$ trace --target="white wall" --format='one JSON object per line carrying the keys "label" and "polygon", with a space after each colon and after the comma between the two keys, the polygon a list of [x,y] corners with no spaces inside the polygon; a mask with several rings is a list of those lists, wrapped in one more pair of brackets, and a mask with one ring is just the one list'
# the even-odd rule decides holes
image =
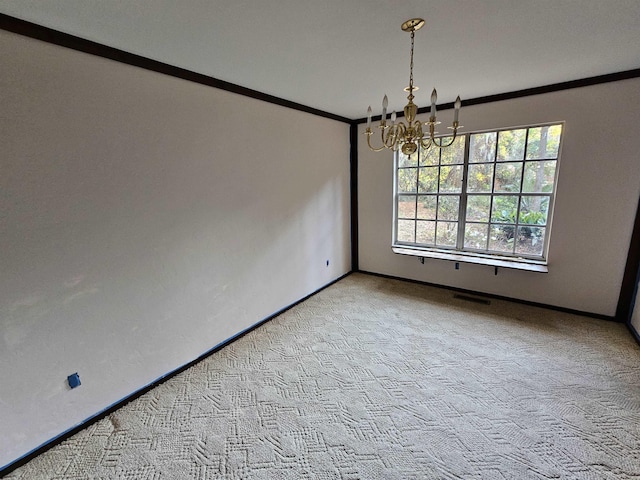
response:
{"label": "white wall", "polygon": [[[350,271],[349,170],[349,126],[340,123],[0,31],[0,354],[0,468],[24,454],[255,323]],[[65,377],[78,371],[83,385],[70,391]]]}
{"label": "white wall", "polygon": [[[543,274],[501,269],[496,277],[491,267],[462,264],[456,271],[452,262],[427,259],[423,266],[417,258],[393,254],[390,248],[392,236],[392,183],[393,165],[391,152],[373,153],[367,147],[363,124],[360,129],[358,173],[359,215],[359,261],[361,270],[391,275],[611,316],[615,313],[640,191],[640,160],[637,127],[640,123],[640,78],[624,81],[462,108],[460,120],[466,131],[472,131],[566,120],[559,171],[558,188],[549,251],[549,274]],[[440,114],[443,124],[451,122],[452,113],[451,109]],[[424,106],[424,95],[417,99]]]}

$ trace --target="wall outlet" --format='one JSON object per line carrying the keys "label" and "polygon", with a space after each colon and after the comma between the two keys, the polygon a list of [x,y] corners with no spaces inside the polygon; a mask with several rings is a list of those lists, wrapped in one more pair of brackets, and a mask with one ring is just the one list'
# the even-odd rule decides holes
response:
{"label": "wall outlet", "polygon": [[69,385],[72,389],[77,387],[81,385],[81,381],[77,372],[73,374],[72,374],[67,377],[67,380]]}

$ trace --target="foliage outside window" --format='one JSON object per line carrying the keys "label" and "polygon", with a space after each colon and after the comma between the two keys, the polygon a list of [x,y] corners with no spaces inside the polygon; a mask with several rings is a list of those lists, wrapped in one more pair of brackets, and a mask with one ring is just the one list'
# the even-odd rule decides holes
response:
{"label": "foliage outside window", "polygon": [[411,156],[396,152],[396,191],[394,245],[407,248],[433,249],[480,255],[515,257],[531,261],[545,261],[555,188],[557,167],[562,128],[561,124],[546,125],[477,133],[468,133],[458,137],[452,146],[441,150],[433,147],[427,150],[420,149]]}

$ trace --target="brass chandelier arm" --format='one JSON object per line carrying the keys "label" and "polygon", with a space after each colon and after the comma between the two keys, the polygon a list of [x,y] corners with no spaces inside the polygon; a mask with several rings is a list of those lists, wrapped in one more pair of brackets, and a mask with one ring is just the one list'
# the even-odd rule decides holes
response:
{"label": "brass chandelier arm", "polygon": [[413,125],[413,127],[414,135],[418,138],[422,138],[423,136],[422,122],[418,120],[416,120]]}
{"label": "brass chandelier arm", "polygon": [[[373,134],[372,128],[367,127],[364,133],[367,137],[367,143],[370,149],[375,152],[379,152],[385,149],[395,150],[404,142],[407,129],[406,125],[402,122],[398,122],[391,125],[380,125],[381,135],[382,146],[378,148],[372,146],[371,141],[371,137]],[[420,122],[416,122],[417,125]]]}
{"label": "brass chandelier arm", "polygon": [[429,131],[426,135],[423,130],[423,123],[417,119],[412,126],[408,127],[401,121],[390,125],[379,125],[382,146],[378,148],[372,146],[371,139],[373,132],[368,126],[364,133],[367,137],[367,143],[369,148],[375,152],[379,152],[385,149],[397,150],[403,143],[417,143],[424,149],[428,149],[433,146],[441,149],[449,147],[454,143],[457,137],[457,132],[458,126],[455,121],[453,127],[447,127],[453,130],[453,135],[450,141],[445,143],[443,137],[435,138],[434,126],[436,122],[426,122],[425,125],[429,125]]}
{"label": "brass chandelier arm", "polygon": [[396,142],[397,146],[399,146],[402,142],[402,141],[406,136],[407,128],[403,122],[399,122],[398,133],[398,137],[399,137]]}
{"label": "brass chandelier arm", "polygon": [[396,131],[397,129],[393,126],[391,126],[387,132],[386,136],[383,138],[384,146],[385,148],[389,149],[393,149],[394,145],[396,141]]}
{"label": "brass chandelier arm", "polygon": [[431,139],[432,145],[440,149],[449,147],[450,146],[455,142],[457,135],[457,131],[454,130],[454,133],[452,138],[450,142],[445,144],[443,144],[443,137],[440,138],[440,143],[438,143],[436,138]]}
{"label": "brass chandelier arm", "polygon": [[364,133],[367,137],[367,142],[370,149],[375,152],[379,152],[385,149],[384,143],[382,147],[378,148],[374,148],[371,144],[371,136],[373,133],[370,128],[367,128],[365,132]]}
{"label": "brass chandelier arm", "polygon": [[404,137],[405,132],[406,128],[403,122],[399,122],[390,126],[384,139],[384,144],[386,148],[391,149],[396,149],[399,145]]}
{"label": "brass chandelier arm", "polygon": [[441,149],[446,148],[452,145],[455,141],[457,137],[457,132],[458,128],[461,128],[458,121],[454,121],[451,127],[446,128],[453,130],[453,134],[450,141],[447,143],[443,143],[444,137],[440,137],[440,141],[438,142],[434,134],[434,123],[431,121],[426,123],[430,126],[430,139],[431,145]]}
{"label": "brass chandelier arm", "polygon": [[422,137],[420,140],[420,144],[424,150],[426,150],[430,148],[433,144],[433,140],[431,137],[427,136],[426,137]]}

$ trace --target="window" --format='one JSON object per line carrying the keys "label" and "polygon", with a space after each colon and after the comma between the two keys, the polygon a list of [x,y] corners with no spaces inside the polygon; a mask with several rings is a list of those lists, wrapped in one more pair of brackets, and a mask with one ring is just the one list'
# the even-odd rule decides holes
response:
{"label": "window", "polygon": [[427,150],[421,149],[409,157],[397,151],[396,156],[394,227],[394,247],[489,258],[495,257],[530,263],[545,263],[554,197],[562,128],[562,124],[545,125],[476,133],[468,133],[458,137],[452,146],[441,150],[433,147]]}

